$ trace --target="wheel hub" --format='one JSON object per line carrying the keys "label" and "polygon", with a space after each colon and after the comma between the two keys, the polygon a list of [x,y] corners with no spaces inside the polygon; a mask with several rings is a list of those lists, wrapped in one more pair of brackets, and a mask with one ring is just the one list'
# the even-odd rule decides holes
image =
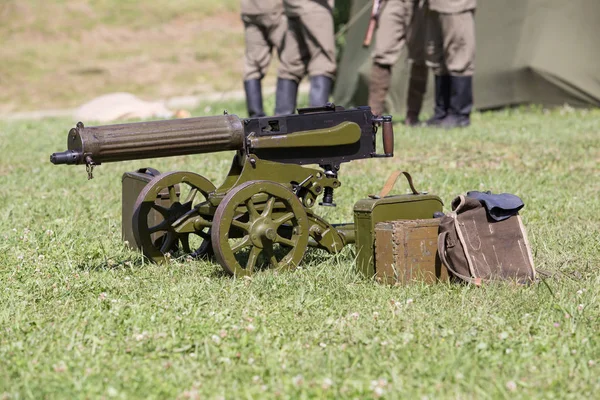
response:
{"label": "wheel hub", "polygon": [[261,217],[251,224],[250,231],[250,239],[253,245],[261,249],[275,241],[277,237],[277,227],[271,218]]}

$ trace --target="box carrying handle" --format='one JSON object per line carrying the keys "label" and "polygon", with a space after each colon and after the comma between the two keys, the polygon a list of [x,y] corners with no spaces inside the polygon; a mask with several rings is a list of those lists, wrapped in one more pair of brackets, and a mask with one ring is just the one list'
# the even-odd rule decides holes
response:
{"label": "box carrying handle", "polygon": [[390,192],[394,186],[398,179],[401,174],[405,176],[411,189],[412,193],[416,195],[420,194],[420,192],[416,190],[411,176],[408,172],[404,171],[393,171],[387,180],[379,194],[380,195],[369,195],[370,198],[375,199],[386,197]]}

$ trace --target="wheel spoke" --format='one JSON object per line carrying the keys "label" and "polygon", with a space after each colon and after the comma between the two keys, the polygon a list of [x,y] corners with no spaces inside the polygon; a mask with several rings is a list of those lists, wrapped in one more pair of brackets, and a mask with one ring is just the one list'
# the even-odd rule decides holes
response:
{"label": "wheel spoke", "polygon": [[161,214],[165,219],[168,217],[169,213],[169,209],[162,206],[156,203],[153,203],[151,207]]}
{"label": "wheel spoke", "polygon": [[243,230],[247,232],[249,231],[250,225],[247,223],[242,222],[234,219],[231,224],[233,226]]}
{"label": "wheel spoke", "polygon": [[171,204],[178,202],[179,202],[179,197],[177,193],[174,185],[168,187],[169,197]]}
{"label": "wheel spoke", "polygon": [[276,242],[290,247],[294,247],[296,243],[295,242],[291,240],[278,235],[275,241]]}
{"label": "wheel spoke", "polygon": [[185,203],[190,203],[191,206],[191,204],[195,198],[198,192],[198,189],[196,188],[192,188],[188,194],[188,195],[186,198]]}
{"label": "wheel spoke", "polygon": [[261,249],[253,246],[249,254],[248,259],[246,265],[246,271],[251,272],[252,272],[256,264],[256,262],[260,253],[261,253]]}
{"label": "wheel spoke", "polygon": [[160,249],[161,253],[165,254],[169,251],[171,250],[172,246],[174,243],[176,238],[175,234],[174,234],[170,232],[164,236],[164,240],[162,244]]}
{"label": "wheel spoke", "polygon": [[169,226],[170,226],[169,222],[165,220],[158,224],[150,228],[149,227],[147,232],[150,234],[160,231],[164,231],[168,230]]}
{"label": "wheel spoke", "polygon": [[276,199],[275,197],[270,197],[266,203],[265,207],[263,210],[261,214],[261,216],[266,217],[270,216],[273,210],[273,209]]}
{"label": "wheel spoke", "polygon": [[191,251],[189,241],[189,234],[185,234],[181,236],[180,239],[182,246],[183,251],[187,254],[191,253]]}
{"label": "wheel spoke", "polygon": [[274,220],[273,222],[278,226],[284,223],[289,221],[294,218],[294,214],[293,212],[289,212]]}
{"label": "wheel spoke", "polygon": [[250,239],[249,235],[245,235],[242,240],[233,246],[232,245],[231,249],[234,254],[236,253],[243,248],[249,245],[250,243]]}
{"label": "wheel spoke", "polygon": [[272,254],[270,258],[270,263],[273,269],[274,267],[275,269],[279,267],[279,262],[276,258],[274,254]]}
{"label": "wheel spoke", "polygon": [[260,215],[256,209],[256,208],[251,198],[246,201],[246,206],[248,210],[250,217],[250,219],[254,219],[260,216]]}
{"label": "wheel spoke", "polygon": [[267,258],[269,263],[271,267],[275,269],[279,267],[279,263],[273,251],[273,247],[266,247],[264,250],[266,258]]}

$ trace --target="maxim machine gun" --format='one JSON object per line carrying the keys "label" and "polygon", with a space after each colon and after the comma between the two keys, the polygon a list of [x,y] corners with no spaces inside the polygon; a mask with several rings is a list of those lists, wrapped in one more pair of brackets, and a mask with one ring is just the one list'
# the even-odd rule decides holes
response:
{"label": "maxim machine gun", "polygon": [[[321,107],[301,109],[297,115],[243,119],[230,115],[88,127],[80,123],[68,133],[68,151],[51,154],[50,161],[55,164],[85,164],[91,179],[94,166],[109,162],[236,150],[230,169],[223,184],[217,187],[205,178],[193,172],[169,172],[150,177],[133,204],[131,227],[136,244],[148,258],[159,262],[176,250],[197,256],[213,252],[221,266],[230,274],[245,275],[262,265],[284,269],[293,268],[299,264],[308,246],[318,247],[333,253],[355,240],[354,224],[332,225],[314,213],[314,205],[333,206],[335,189],[340,187],[338,172],[342,163],[372,157],[391,157],[393,153],[393,133],[391,116],[375,117],[368,106],[346,110],[331,103]],[[382,132],[384,154],[377,154],[375,140],[379,125]]]}

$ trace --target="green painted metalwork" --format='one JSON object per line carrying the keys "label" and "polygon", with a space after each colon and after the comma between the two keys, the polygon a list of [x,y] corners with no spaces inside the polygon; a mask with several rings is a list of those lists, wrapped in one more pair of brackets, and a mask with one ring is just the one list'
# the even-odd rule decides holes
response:
{"label": "green painted metalwork", "polygon": [[372,278],[375,272],[374,265],[374,231],[376,223],[406,219],[431,219],[436,211],[442,212],[443,203],[438,196],[426,194],[407,194],[405,195],[398,195],[381,198],[372,198],[360,200],[354,204],[354,212],[357,258],[357,268],[365,277]]}
{"label": "green painted metalwork", "polygon": [[353,122],[345,121],[334,127],[322,129],[317,129],[301,132],[297,132],[292,135],[260,136],[253,136],[249,138],[250,147],[254,149],[260,149],[314,147],[315,143],[318,143],[320,147],[328,147],[352,144],[358,142],[361,136],[361,130],[359,125]]}
{"label": "green painted metalwork", "polygon": [[[51,162],[55,164],[85,164],[91,179],[94,166],[108,162],[232,150],[236,151],[225,181],[218,188],[199,174],[180,171],[159,175],[149,181],[136,198],[131,226],[137,245],[149,259],[159,262],[170,256],[200,256],[214,254],[226,272],[236,275],[246,275],[263,266],[280,269],[291,269],[299,264],[307,247],[317,247],[334,254],[356,239],[365,276],[373,275],[366,262],[372,253],[371,237],[375,223],[398,218],[430,218],[434,212],[442,209],[436,196],[393,196],[376,200],[360,200],[355,207],[355,224],[332,225],[315,213],[315,205],[334,206],[334,190],[342,185],[337,175],[343,163],[371,157],[391,157],[393,153],[393,133],[391,116],[375,117],[367,106],[348,110],[330,104],[320,107],[302,109],[295,115],[242,119],[234,115],[87,127],[80,123],[68,132],[68,151],[51,154]],[[376,154],[375,140],[379,130],[385,154]],[[133,196],[136,190],[128,190],[126,196]],[[123,204],[131,204],[133,199],[125,198]]]}
{"label": "green painted metalwork", "polygon": [[224,183],[216,191],[212,197],[217,205],[221,198],[233,188],[245,182],[253,180],[269,180],[281,183],[285,186],[294,191],[301,200],[304,206],[309,208],[313,206],[317,197],[322,194],[325,187],[340,188],[341,182],[336,178],[327,176],[322,169],[308,167],[292,164],[285,164],[264,160],[253,154],[249,154],[242,157],[242,166],[241,170],[235,160],[230,170]]}
{"label": "green painted metalwork", "polygon": [[294,193],[282,185],[269,181],[257,181],[246,182],[234,188],[224,197],[216,211],[211,236],[216,257],[222,267],[232,274],[238,276],[251,274],[257,268],[266,263],[272,269],[293,269],[299,264],[308,246],[309,230],[308,219],[304,208]]}

